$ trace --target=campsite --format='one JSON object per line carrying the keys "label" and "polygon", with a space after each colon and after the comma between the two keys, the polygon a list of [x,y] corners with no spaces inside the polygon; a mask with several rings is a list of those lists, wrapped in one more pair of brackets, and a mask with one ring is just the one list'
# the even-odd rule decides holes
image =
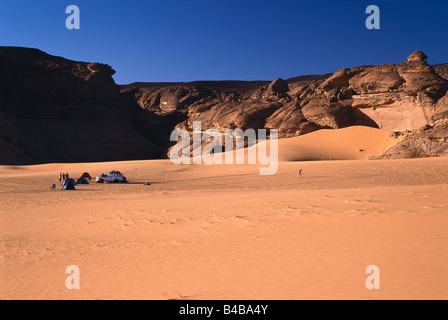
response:
{"label": "campsite", "polygon": [[[90,184],[89,179],[91,182],[92,178],[88,172],[84,172],[77,180],[70,178],[63,180],[65,181],[60,181],[62,186],[62,190],[68,191],[72,191],[77,190],[75,186],[88,185]],[[107,183],[130,183],[123,174],[117,170],[114,170],[107,174],[103,173],[95,179],[96,183],[102,183],[100,184]],[[51,189],[55,189],[54,183]]]}

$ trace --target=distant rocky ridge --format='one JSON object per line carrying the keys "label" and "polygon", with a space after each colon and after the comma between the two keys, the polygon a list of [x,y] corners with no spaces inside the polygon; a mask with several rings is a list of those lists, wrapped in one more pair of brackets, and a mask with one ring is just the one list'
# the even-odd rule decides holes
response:
{"label": "distant rocky ridge", "polygon": [[298,77],[286,80],[264,81],[201,81],[186,83],[136,83],[124,86],[117,86],[111,77],[116,71],[104,64],[77,62],[49,55],[36,49],[0,47],[0,164],[26,164],[50,162],[73,162],[146,159],[165,157],[170,144],[169,135],[174,128],[183,128],[192,131],[193,121],[201,121],[203,130],[214,128],[222,130],[234,128],[279,129],[281,138],[305,134],[324,128],[341,128],[356,125],[362,125],[386,129],[403,136],[400,143],[384,153],[380,158],[394,158],[436,156],[447,154],[448,122],[448,64],[429,66],[423,53],[416,51],[403,63],[342,69],[333,74]]}

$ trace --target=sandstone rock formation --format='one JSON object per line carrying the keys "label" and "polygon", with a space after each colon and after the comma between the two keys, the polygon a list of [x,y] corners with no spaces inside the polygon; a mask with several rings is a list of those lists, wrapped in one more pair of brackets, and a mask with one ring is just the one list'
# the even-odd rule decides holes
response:
{"label": "sandstone rock formation", "polygon": [[290,89],[288,84],[287,81],[286,81],[282,79],[278,78],[272,82],[268,87],[268,91],[273,93],[277,95],[278,96],[285,96]]}
{"label": "sandstone rock formation", "polygon": [[138,102],[144,108],[162,114],[177,112],[184,114],[187,119],[176,127],[191,130],[193,121],[202,121],[203,129],[216,128],[222,130],[226,128],[256,128],[279,129],[281,138],[304,134],[323,128],[341,128],[353,125],[363,125],[381,128],[395,132],[415,131],[426,126],[434,126],[441,108],[438,103],[445,105],[442,99],[448,89],[448,81],[443,77],[446,69],[441,65],[435,69],[426,63],[426,54],[416,51],[408,57],[407,62],[396,64],[388,64],[377,66],[363,66],[347,69],[341,69],[332,75],[301,77],[286,80],[278,79],[271,83],[241,83],[236,82],[224,84],[208,82],[185,84],[170,84],[159,86],[141,84],[132,86],[137,91]]}
{"label": "sandstone rock formation", "polygon": [[446,80],[448,80],[448,63],[446,64],[442,64],[434,65],[433,67],[436,72],[438,75]]}
{"label": "sandstone rock formation", "polygon": [[424,62],[429,58],[422,52],[420,51],[416,51],[410,55],[407,59],[408,62]]}
{"label": "sandstone rock formation", "polygon": [[382,154],[376,159],[392,159],[415,158],[442,156],[448,156],[448,122],[433,126],[429,126],[420,129],[413,132],[405,133],[403,139],[397,144]]}
{"label": "sandstone rock formation", "polygon": [[116,85],[112,77],[115,70],[104,64],[76,62],[52,56],[35,49],[0,47],[0,148],[7,151],[0,154],[0,163],[22,164],[48,162],[126,160],[165,157],[170,144],[169,137],[173,128],[184,128],[192,132],[193,121],[201,121],[203,130],[214,128],[221,130],[238,128],[245,129],[278,129],[282,138],[305,134],[324,128],[340,128],[356,125],[376,127],[403,135],[401,142],[382,156],[386,158],[426,156],[445,154],[448,89],[448,64],[429,66],[424,52],[413,52],[404,63],[339,69],[335,74],[296,77],[287,80],[263,81],[200,81],[188,83],[135,83],[121,87]]}
{"label": "sandstone rock formation", "polygon": [[322,87],[325,91],[334,90],[334,88],[351,90],[352,107],[356,108],[363,114],[374,121],[380,128],[392,131],[416,130],[431,123],[431,117],[438,100],[443,97],[448,89],[448,84],[447,80],[438,75],[434,69],[425,62],[426,56],[421,52],[417,51],[410,56],[407,62],[396,65],[387,65],[360,67],[349,69],[342,69],[329,78]]}

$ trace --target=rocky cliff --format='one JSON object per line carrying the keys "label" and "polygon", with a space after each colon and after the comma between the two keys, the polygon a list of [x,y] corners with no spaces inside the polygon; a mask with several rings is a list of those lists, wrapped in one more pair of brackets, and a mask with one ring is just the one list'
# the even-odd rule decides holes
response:
{"label": "rocky cliff", "polygon": [[166,149],[166,140],[162,143],[158,137],[169,134],[172,128],[168,128],[156,115],[142,109],[132,100],[126,101],[127,97],[122,95],[112,76],[115,72],[111,67],[104,64],[77,62],[49,55],[39,50],[26,48],[0,47],[0,164],[28,164],[52,162],[77,162],[155,158],[163,156]]}
{"label": "rocky cliff", "polygon": [[[177,128],[185,128],[191,132],[193,121],[201,121],[203,130],[214,128],[222,130],[229,128],[257,128],[279,129],[281,138],[304,134],[324,128],[340,128],[355,125],[371,126],[395,132],[414,133],[402,141],[415,140],[429,141],[426,133],[431,132],[431,127],[436,127],[438,139],[444,146],[442,130],[446,119],[446,95],[448,90],[447,65],[429,66],[424,53],[416,50],[404,63],[375,66],[363,66],[347,69],[342,69],[331,75],[298,77],[286,80],[278,79],[271,83],[263,82],[199,82],[183,84],[135,84],[124,87],[123,92],[132,91],[141,107],[160,115],[176,113],[181,114],[186,118]],[[414,146],[418,151],[392,151],[396,157],[444,153],[444,148]],[[408,148],[403,143],[402,148]]]}
{"label": "rocky cliff", "polygon": [[416,51],[403,63],[341,69],[333,74],[297,77],[285,80],[265,81],[203,81],[187,83],[137,83],[118,87],[111,76],[116,72],[105,64],[78,62],[52,56],[36,49],[0,47],[0,164],[25,164],[49,162],[71,162],[146,159],[164,157],[170,145],[169,136],[173,128],[183,128],[192,131],[193,121],[201,121],[203,130],[214,128],[222,130],[234,128],[279,129],[281,138],[300,135],[324,128],[341,128],[354,125],[362,125],[381,128],[403,136],[400,143],[385,153],[381,158],[423,157],[447,154],[448,120],[448,64],[431,66],[426,63],[427,58],[422,52]]}

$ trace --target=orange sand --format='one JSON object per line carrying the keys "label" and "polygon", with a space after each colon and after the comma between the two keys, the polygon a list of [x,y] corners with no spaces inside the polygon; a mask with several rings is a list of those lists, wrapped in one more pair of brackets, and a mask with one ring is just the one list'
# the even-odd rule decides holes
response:
{"label": "orange sand", "polygon": [[[364,159],[394,144],[385,131],[357,127],[338,131],[323,131],[302,137],[280,141],[280,169],[276,176],[260,176],[257,165],[175,166],[168,161],[144,161],[88,164],[55,164],[21,167],[0,166],[0,299],[396,299],[448,299],[448,232],[448,158],[383,161],[333,161],[289,162],[306,159]],[[123,171],[132,183],[125,185],[96,185],[78,186],[76,191],[49,190],[60,171],[68,171],[75,177],[86,171],[96,175],[114,169]],[[375,264],[381,269],[381,290],[371,291],[365,288],[365,268]],[[70,265],[80,266],[82,289],[71,291],[65,288],[66,268]],[[303,168],[303,179],[295,179],[299,168]],[[153,185],[143,186],[149,180]]]}

